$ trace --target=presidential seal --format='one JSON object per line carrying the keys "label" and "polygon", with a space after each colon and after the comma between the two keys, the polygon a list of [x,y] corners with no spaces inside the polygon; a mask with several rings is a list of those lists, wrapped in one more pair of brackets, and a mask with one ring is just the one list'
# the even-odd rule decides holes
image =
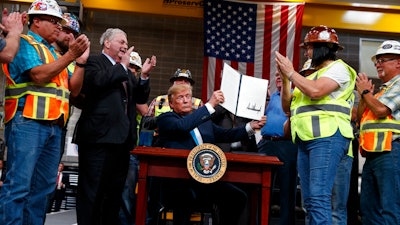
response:
{"label": "presidential seal", "polygon": [[227,165],[227,161],[224,152],[217,146],[213,144],[205,143],[194,147],[189,154],[187,160],[187,165],[188,171],[193,178],[199,182],[208,184],[213,183],[219,180],[224,174],[226,170]]}

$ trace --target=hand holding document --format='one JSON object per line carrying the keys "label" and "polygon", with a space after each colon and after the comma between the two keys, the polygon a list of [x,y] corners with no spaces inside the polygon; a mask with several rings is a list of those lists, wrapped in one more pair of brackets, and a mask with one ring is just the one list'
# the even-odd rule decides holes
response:
{"label": "hand holding document", "polygon": [[268,80],[262,79],[240,74],[240,73],[225,63],[224,65],[221,85],[221,89],[225,97],[225,101],[221,105],[230,112],[237,116],[256,120],[260,120],[264,113],[268,87]]}

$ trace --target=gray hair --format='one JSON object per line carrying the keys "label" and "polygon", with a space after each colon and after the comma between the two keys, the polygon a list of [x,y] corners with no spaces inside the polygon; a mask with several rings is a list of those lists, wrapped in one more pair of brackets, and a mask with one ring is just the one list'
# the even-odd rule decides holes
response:
{"label": "gray hair", "polygon": [[127,37],[127,34],[122,30],[118,28],[108,28],[102,35],[100,39],[100,45],[103,46],[104,42],[107,40],[112,40],[116,34],[117,34],[121,33]]}

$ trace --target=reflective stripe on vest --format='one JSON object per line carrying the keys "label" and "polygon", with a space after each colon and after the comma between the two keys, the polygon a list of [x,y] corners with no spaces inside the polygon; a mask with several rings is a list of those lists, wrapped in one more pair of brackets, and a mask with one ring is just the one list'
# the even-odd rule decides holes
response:
{"label": "reflective stripe on vest", "polygon": [[[364,150],[368,152],[374,152],[391,151],[392,147],[392,141],[393,133],[400,133],[400,121],[394,120],[392,115],[388,115],[385,119],[379,118],[368,108],[366,108],[362,116],[360,123],[360,137],[359,135],[360,143],[360,151]],[[377,99],[383,95],[385,91],[391,88],[400,78],[398,78],[390,85],[373,96]]]}
{"label": "reflective stripe on vest", "polygon": [[[18,100],[22,97],[26,97],[25,104],[23,111],[23,116],[27,118],[42,120],[53,120],[57,119],[63,114],[64,123],[67,122],[69,110],[69,95],[70,91],[68,89],[68,72],[66,68],[57,76],[53,77],[50,83],[42,86],[36,85],[31,82],[16,84],[12,78],[8,70],[8,64],[3,64],[3,69],[7,79],[7,84],[5,92],[5,123],[11,120],[14,116],[18,106]],[[56,60],[49,49],[41,43],[38,43],[33,37],[26,35],[21,35],[21,37],[28,41],[36,50],[42,61],[46,64],[50,63]]]}
{"label": "reflective stripe on vest", "polygon": [[161,95],[163,96],[159,96],[156,98],[155,109],[155,117],[156,117],[163,113],[172,111],[169,105],[168,96],[166,95]]}
{"label": "reflective stripe on vest", "polygon": [[376,119],[376,116],[367,108],[362,117],[360,128],[360,150],[364,150],[370,152],[374,152],[391,151],[392,147],[392,139],[393,133],[400,133],[400,122],[392,119],[393,118],[391,115],[384,119]]}
{"label": "reflective stripe on vest", "polygon": [[[312,105],[302,106],[291,112],[292,114],[290,115],[298,115],[304,113],[316,111],[334,112],[338,113],[342,113],[346,115],[346,116],[350,114],[350,110],[351,111],[349,107],[342,106],[330,104],[325,104],[327,105]],[[312,128],[313,136],[316,137],[320,137],[321,135],[321,127],[320,123],[319,116],[315,115],[311,117]]]}
{"label": "reflective stripe on vest", "polygon": [[292,139],[294,143],[297,137],[304,141],[308,141],[318,138],[330,137],[339,129],[342,135],[347,138],[354,138],[353,131],[350,121],[351,121],[351,110],[354,103],[354,96],[353,92],[355,85],[355,81],[357,73],[349,66],[341,60],[337,60],[326,67],[319,70],[308,76],[306,79],[315,80],[322,76],[329,68],[338,63],[340,63],[347,69],[350,79],[348,87],[340,95],[333,99],[328,95],[318,99],[313,99],[303,94],[297,87],[293,92],[293,96],[290,108],[291,108],[291,123]]}
{"label": "reflective stripe on vest", "polygon": [[350,110],[351,111],[349,107],[337,105],[329,104],[325,104],[323,105],[311,105],[301,106],[296,109],[291,111],[291,115],[295,115],[308,112],[314,111],[318,110],[335,112],[342,113],[347,115],[350,114]]}

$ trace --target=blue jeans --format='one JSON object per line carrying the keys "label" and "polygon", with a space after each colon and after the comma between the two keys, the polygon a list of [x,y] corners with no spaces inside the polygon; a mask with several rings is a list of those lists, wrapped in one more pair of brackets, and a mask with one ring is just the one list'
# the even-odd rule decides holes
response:
{"label": "blue jeans", "polygon": [[361,216],[363,225],[400,224],[400,171],[400,163],[399,159],[400,149],[400,142],[394,141],[392,144],[392,151],[381,153],[367,153],[366,157],[366,161],[363,168],[362,177],[360,203]]}
{"label": "blue jeans", "polygon": [[327,225],[332,224],[332,220],[331,199],[334,180],[339,164],[342,158],[347,154],[349,146],[351,140],[342,136],[338,130],[333,136],[329,137],[316,139],[308,141],[301,141],[298,137],[296,141],[299,147],[298,158],[298,170],[300,178],[301,187],[304,204],[307,214],[308,220],[310,225],[315,225],[320,224]]}
{"label": "blue jeans", "polygon": [[279,182],[280,216],[280,223],[278,224],[284,225],[291,224],[295,224],[296,214],[295,215],[296,197],[297,179],[298,175],[297,170],[297,156],[298,148],[296,144],[293,144],[291,140],[283,140],[275,141],[262,139],[258,144],[258,152],[263,153],[267,155],[279,157],[277,158],[285,164],[277,168],[277,173]]}
{"label": "blue jeans", "polygon": [[119,214],[120,220],[120,224],[123,225],[133,225],[135,224],[136,202],[136,196],[135,192],[138,175],[139,162],[136,157],[137,156],[131,155],[130,154],[129,168],[124,188],[122,195],[122,205]]}
{"label": "blue jeans", "polygon": [[57,173],[60,157],[61,127],[57,125],[39,121],[24,118],[21,112],[17,111],[15,116],[11,121],[6,124],[5,131],[6,144],[8,148],[7,153],[7,174],[0,195],[0,224],[5,225],[11,224],[16,225],[43,225],[46,212],[47,198],[54,190],[56,183]]}
{"label": "blue jeans", "polygon": [[350,179],[351,175],[352,165],[353,158],[346,154],[341,160],[335,178],[332,193],[332,225],[347,225],[347,204],[349,195],[350,185]]}

